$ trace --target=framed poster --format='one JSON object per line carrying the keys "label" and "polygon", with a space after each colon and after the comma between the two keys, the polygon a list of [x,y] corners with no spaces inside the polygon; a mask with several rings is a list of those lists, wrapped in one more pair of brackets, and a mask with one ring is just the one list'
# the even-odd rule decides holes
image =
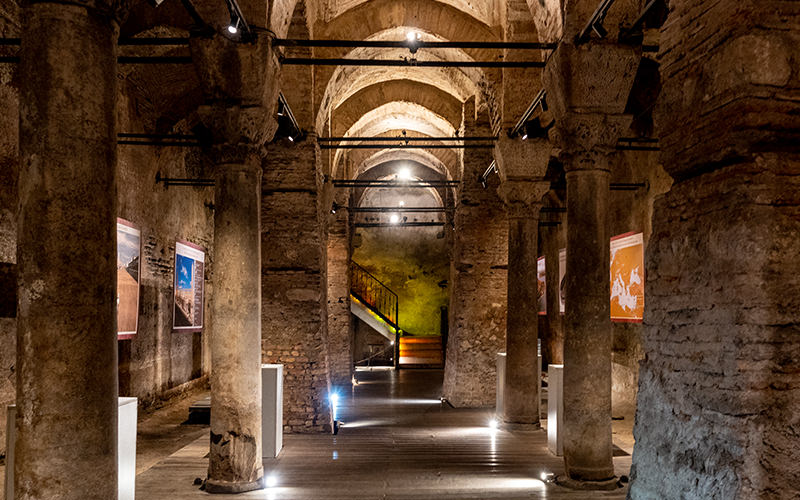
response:
{"label": "framed poster", "polygon": [[136,335],[138,326],[139,298],[140,294],[141,248],[141,231],[128,221],[118,218],[117,223],[117,290],[116,295],[118,339],[129,339]]}
{"label": "framed poster", "polygon": [[173,326],[173,331],[201,331],[203,326],[204,259],[205,253],[201,247],[188,242],[176,242],[175,251]]}
{"label": "framed poster", "polygon": [[563,314],[565,313],[565,282],[564,280],[566,272],[566,248],[564,248],[559,250],[559,295],[560,313]]}
{"label": "framed poster", "polygon": [[644,286],[643,233],[626,233],[612,238],[610,244],[610,280],[611,320],[621,322],[639,322],[643,321],[644,303]]}
{"label": "framed poster", "polygon": [[538,258],[537,263],[537,286],[538,308],[539,315],[546,315],[547,310],[546,307],[546,274],[545,257],[543,256]]}

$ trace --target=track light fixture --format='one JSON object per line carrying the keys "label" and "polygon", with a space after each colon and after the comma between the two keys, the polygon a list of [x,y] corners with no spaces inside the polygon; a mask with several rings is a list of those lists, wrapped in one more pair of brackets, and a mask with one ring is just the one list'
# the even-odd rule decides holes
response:
{"label": "track light fixture", "polygon": [[495,160],[493,160],[490,165],[483,174],[480,175],[478,179],[483,189],[488,189],[488,177],[494,173],[498,173],[497,165]]}
{"label": "track light fixture", "polygon": [[251,41],[255,36],[246,21],[242,11],[238,4],[237,0],[226,0],[226,4],[228,8],[230,16],[230,22],[227,28],[228,33],[231,35],[239,36],[241,41]]}
{"label": "track light fixture", "polygon": [[548,109],[546,98],[546,91],[542,88],[522,116],[512,128],[508,132],[509,138],[521,137],[522,141],[532,137],[541,137],[545,136],[547,131],[554,124],[551,123],[546,126],[542,126],[539,118],[531,118],[536,111],[540,107],[542,112],[546,112]]}

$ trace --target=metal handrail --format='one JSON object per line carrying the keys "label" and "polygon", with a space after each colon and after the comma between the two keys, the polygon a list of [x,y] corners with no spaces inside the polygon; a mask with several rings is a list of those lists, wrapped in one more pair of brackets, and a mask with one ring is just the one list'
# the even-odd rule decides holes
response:
{"label": "metal handrail", "polygon": [[396,293],[361,266],[352,261],[350,262],[351,293],[397,330],[399,330],[399,301]]}

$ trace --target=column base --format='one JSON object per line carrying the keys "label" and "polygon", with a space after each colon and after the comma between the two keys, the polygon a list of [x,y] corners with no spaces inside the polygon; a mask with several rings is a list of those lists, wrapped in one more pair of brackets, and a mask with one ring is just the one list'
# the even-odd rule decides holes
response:
{"label": "column base", "polygon": [[209,478],[206,480],[205,489],[206,493],[220,494],[240,493],[264,489],[264,481],[263,477],[255,481],[249,482],[233,482],[213,480]]}
{"label": "column base", "polygon": [[610,491],[622,487],[619,483],[619,478],[615,476],[610,479],[596,481],[592,481],[573,479],[565,475],[563,476],[558,476],[555,481],[558,485],[577,490],[593,490]]}
{"label": "column base", "polygon": [[542,430],[542,428],[539,422],[533,423],[527,423],[511,422],[501,421],[499,425],[503,430],[519,432],[534,432]]}

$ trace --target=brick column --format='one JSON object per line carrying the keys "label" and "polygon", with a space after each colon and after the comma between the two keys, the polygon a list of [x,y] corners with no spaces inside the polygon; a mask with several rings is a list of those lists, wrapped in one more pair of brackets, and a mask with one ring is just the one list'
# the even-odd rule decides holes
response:
{"label": "brick column", "polygon": [[[498,177],[489,178],[489,189],[484,189],[478,181],[478,176],[486,170],[493,160],[491,150],[469,149],[464,151],[463,183],[457,196],[454,220],[455,224],[451,276],[448,341],[443,390],[443,396],[456,406],[471,407],[490,407],[495,405],[496,381],[495,356],[505,345],[508,239],[508,225],[503,203],[497,194]],[[476,118],[474,98],[464,103],[465,135],[491,135],[490,127],[485,112]]]}
{"label": "brick column", "polygon": [[642,344],[646,357],[641,363],[630,498],[797,498],[800,481],[800,445],[798,441],[800,406],[800,200],[800,73],[796,70],[800,40],[800,5],[796,2],[725,1],[710,3],[673,0],[661,36],[659,56],[663,86],[655,116],[664,169],[676,180],[670,191],[654,203],[652,235],[646,250],[645,312]]}

